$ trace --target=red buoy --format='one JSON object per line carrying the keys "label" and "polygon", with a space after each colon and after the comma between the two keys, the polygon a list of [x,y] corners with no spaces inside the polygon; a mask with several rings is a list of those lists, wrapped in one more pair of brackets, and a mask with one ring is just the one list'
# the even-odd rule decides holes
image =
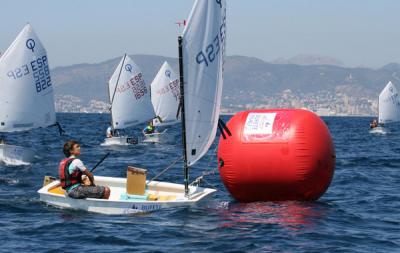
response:
{"label": "red buoy", "polygon": [[227,126],[232,135],[225,134],[226,138],[220,137],[218,149],[218,166],[223,183],[233,197],[240,202],[292,200],[315,200],[324,194],[329,186],[333,176],[335,164],[335,151],[330,133],[324,122],[316,115],[309,111],[297,109],[273,109],[269,110],[255,110],[239,112],[230,119]]}

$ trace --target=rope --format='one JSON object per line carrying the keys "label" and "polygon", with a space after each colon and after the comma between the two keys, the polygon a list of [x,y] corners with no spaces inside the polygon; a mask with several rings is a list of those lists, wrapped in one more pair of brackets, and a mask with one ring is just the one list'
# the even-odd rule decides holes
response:
{"label": "rope", "polygon": [[[200,185],[202,181],[213,188],[216,189],[216,186],[215,186],[204,179],[204,177],[210,175],[214,175],[218,170],[218,168],[214,168],[214,169],[207,171],[205,171],[190,184],[190,186],[198,186]],[[211,155],[210,156],[207,167],[210,167],[211,163],[211,159],[214,157]],[[214,153],[216,153],[218,146],[216,146],[213,152]]]}
{"label": "rope", "polygon": [[203,172],[201,176],[197,177],[190,185],[191,186],[198,186],[203,182],[210,186],[211,186],[211,187],[216,189],[216,186],[210,183],[206,180],[205,181],[204,176],[209,176],[207,175],[215,174],[215,172],[219,169],[217,168],[214,169],[207,172]]}
{"label": "rope", "polygon": [[174,162],[167,167],[155,176],[148,182],[148,184],[156,179],[163,174],[174,165],[179,161],[184,158],[183,157],[182,155],[181,157],[177,158]]}
{"label": "rope", "polygon": [[[204,179],[204,176],[209,176],[207,175],[215,174],[218,170],[218,168],[214,168],[214,169],[207,171],[203,172],[201,176],[197,177],[190,185],[191,186],[195,185],[198,186],[201,182],[202,181],[209,185],[213,188],[217,188],[216,187]],[[163,174],[173,166],[179,161],[183,159],[183,156],[181,156],[174,161],[167,167],[151,179],[148,183],[148,184],[156,179]],[[210,155],[210,158],[208,162],[208,166],[206,167],[209,167],[211,163],[211,160],[213,156]],[[217,148],[216,146],[213,153],[216,153]]]}

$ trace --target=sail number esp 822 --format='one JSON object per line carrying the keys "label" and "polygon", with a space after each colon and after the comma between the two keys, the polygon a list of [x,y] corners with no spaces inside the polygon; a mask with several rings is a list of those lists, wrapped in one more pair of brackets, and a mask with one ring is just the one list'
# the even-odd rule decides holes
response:
{"label": "sail number esp 822", "polygon": [[223,12],[222,23],[220,27],[219,32],[214,38],[212,42],[203,50],[197,54],[196,58],[196,62],[199,64],[203,63],[208,67],[210,63],[211,63],[215,60],[217,55],[221,52],[220,51],[222,46],[222,52],[224,55],[225,49],[226,25],[226,7],[224,6],[223,5],[221,0],[215,0],[217,5],[219,5],[222,10],[223,7]]}
{"label": "sail number esp 822", "polygon": [[[43,55],[32,61],[7,72],[7,76],[11,79],[15,80],[26,76],[32,74],[34,78],[35,88],[37,93],[41,92],[52,86],[47,56]],[[31,50],[33,53],[35,43],[33,39],[29,39],[26,44],[28,50]]]}

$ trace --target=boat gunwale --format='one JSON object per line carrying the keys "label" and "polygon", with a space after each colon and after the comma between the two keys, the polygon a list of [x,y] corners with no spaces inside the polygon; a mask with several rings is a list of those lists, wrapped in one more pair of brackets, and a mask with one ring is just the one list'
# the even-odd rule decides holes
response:
{"label": "boat gunwale", "polygon": [[[45,195],[55,197],[59,199],[69,199],[75,201],[83,200],[95,203],[119,203],[117,204],[126,203],[148,204],[159,203],[157,204],[167,203],[171,204],[176,203],[194,203],[217,191],[215,189],[191,186],[192,190],[193,188],[197,189],[191,194],[198,195],[194,198],[192,198],[179,200],[175,199],[170,201],[166,200],[118,200],[102,199],[92,198],[79,199],[67,198],[67,196],[50,192],[49,191],[51,187],[57,188],[59,185],[59,179],[47,185],[42,187],[37,191],[41,195],[39,196]],[[102,179],[109,179],[117,181],[125,181],[126,184],[126,178],[120,178],[99,176],[95,176],[99,182]],[[167,182],[153,181],[149,184],[167,184],[176,186],[185,187],[183,185]],[[65,201],[61,201],[59,202],[68,203]],[[147,180],[146,186],[148,182]],[[182,195],[184,194],[182,191]]]}

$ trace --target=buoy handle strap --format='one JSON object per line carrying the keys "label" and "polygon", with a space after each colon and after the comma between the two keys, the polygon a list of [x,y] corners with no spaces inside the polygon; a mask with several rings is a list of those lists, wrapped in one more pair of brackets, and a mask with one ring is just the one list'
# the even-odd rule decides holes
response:
{"label": "buoy handle strap", "polygon": [[232,134],[228,127],[226,125],[224,121],[220,119],[218,121],[218,127],[224,139],[226,139],[226,136],[224,132],[225,132],[230,136],[232,136]]}

